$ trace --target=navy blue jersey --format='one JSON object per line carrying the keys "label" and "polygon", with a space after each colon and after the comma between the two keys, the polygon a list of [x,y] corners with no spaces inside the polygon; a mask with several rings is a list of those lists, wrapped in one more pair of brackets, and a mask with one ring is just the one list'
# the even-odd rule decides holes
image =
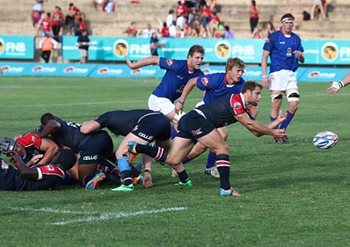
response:
{"label": "navy blue jersey", "polygon": [[[80,130],[81,124],[76,123],[72,122],[67,122],[61,119],[58,118],[55,120],[59,122],[61,126],[58,131],[52,134],[52,136],[57,143],[61,144],[70,148],[76,153],[78,153],[83,149],[85,149],[85,146],[89,146],[89,143],[93,143],[93,141],[96,135],[98,135],[103,132],[106,133],[105,131],[101,130],[92,134],[86,135],[80,132]],[[106,136],[108,135],[107,133]]]}
{"label": "navy blue jersey", "polygon": [[226,77],[226,73],[213,73],[215,74],[211,74],[198,77],[197,82],[197,86],[200,90],[205,91],[205,94],[203,100],[204,103],[208,103],[213,101],[220,97],[221,97],[227,94],[238,94],[240,93],[245,82],[243,78],[240,78],[240,81],[231,85],[227,83]]}
{"label": "navy blue jersey", "polygon": [[177,60],[162,58],[160,58],[159,63],[160,68],[165,69],[166,71],[160,83],[153,92],[152,94],[158,97],[162,97],[167,98],[172,102],[179,98],[182,92],[184,87],[188,81],[192,78],[197,77],[203,75],[203,73],[200,69],[192,72],[188,71],[187,60]]}
{"label": "navy blue jersey", "polygon": [[96,120],[101,126],[101,128],[107,128],[113,133],[116,135],[120,135],[125,136],[131,132],[133,130],[137,123],[140,118],[145,115],[151,113],[155,112],[151,110],[129,110],[125,111],[121,110],[117,110],[115,111],[110,111],[103,114],[99,116]]}
{"label": "navy blue jersey", "polygon": [[60,187],[63,182],[64,178],[64,172],[56,166],[52,164],[46,165],[40,167],[34,168],[38,170],[38,180],[32,180],[22,176],[19,171],[14,168],[14,167],[10,165],[6,165],[0,157],[1,168],[0,166],[0,190],[18,191],[29,190],[35,190],[56,189]]}
{"label": "navy blue jersey", "polygon": [[225,126],[236,122],[237,121],[234,116],[241,114],[246,113],[250,116],[250,110],[246,107],[246,103],[244,101],[242,94],[228,94],[222,97],[221,97],[214,101],[207,104],[204,104],[195,109],[197,109],[204,114],[205,118],[213,124],[216,128]]}
{"label": "navy blue jersey", "polygon": [[15,188],[15,179],[17,171],[13,166],[9,165],[7,165],[0,157],[0,166],[1,164],[0,171],[0,189],[3,190],[14,190]]}
{"label": "navy blue jersey", "polygon": [[292,33],[289,35],[285,35],[280,31],[276,31],[270,34],[262,49],[270,52],[270,58],[271,62],[270,67],[270,73],[277,71],[283,70],[283,69],[295,71],[298,67],[299,60],[295,56],[293,52],[297,50],[303,52],[304,52],[304,48],[302,46],[300,37],[296,33]]}

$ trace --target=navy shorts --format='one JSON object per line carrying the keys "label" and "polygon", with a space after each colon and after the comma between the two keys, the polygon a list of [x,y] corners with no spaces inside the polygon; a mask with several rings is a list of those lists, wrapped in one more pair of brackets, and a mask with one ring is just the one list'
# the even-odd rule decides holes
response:
{"label": "navy shorts", "polygon": [[80,153],[79,164],[93,164],[100,163],[101,159],[103,159],[110,156],[110,155],[113,151],[113,142],[111,138],[106,131],[99,131],[99,132],[89,135],[90,139],[83,144],[81,148]]}
{"label": "navy shorts", "polygon": [[151,142],[155,140],[160,141],[164,141],[170,139],[171,131],[171,125],[169,120],[166,116],[161,113],[156,112],[152,112],[141,117],[134,128],[131,132],[133,134],[137,136],[146,141]]}
{"label": "navy shorts", "polygon": [[179,122],[178,127],[179,133],[178,131],[177,136],[182,138],[196,140],[208,134],[213,131],[216,127],[202,115],[195,110],[192,110],[181,118]]}

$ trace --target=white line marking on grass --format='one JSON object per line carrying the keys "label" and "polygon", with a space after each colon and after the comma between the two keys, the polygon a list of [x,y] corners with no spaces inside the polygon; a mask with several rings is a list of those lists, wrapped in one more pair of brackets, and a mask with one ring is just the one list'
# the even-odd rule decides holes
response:
{"label": "white line marking on grass", "polygon": [[16,207],[10,209],[20,211],[29,211],[49,213],[66,214],[72,214],[85,215],[98,214],[100,215],[78,219],[62,221],[50,223],[47,224],[54,225],[64,225],[81,222],[103,221],[118,218],[125,218],[146,215],[151,214],[155,214],[167,212],[181,211],[189,209],[186,207],[164,208],[154,210],[150,210],[146,211],[145,210],[134,212],[109,212],[101,213],[94,211],[85,212],[79,211],[60,210],[48,208],[40,208],[38,209],[26,207]]}

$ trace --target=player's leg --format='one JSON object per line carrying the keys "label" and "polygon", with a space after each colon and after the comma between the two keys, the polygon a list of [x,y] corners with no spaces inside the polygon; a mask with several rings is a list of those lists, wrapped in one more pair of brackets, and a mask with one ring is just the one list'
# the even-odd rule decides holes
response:
{"label": "player's leg", "polygon": [[228,146],[225,141],[219,133],[217,129],[215,129],[208,134],[199,138],[198,137],[198,141],[212,150],[216,155],[216,166],[218,169],[220,176],[220,188],[219,193],[223,196],[229,195],[240,196],[240,194],[233,189],[230,184],[229,178],[230,174],[230,162]]}
{"label": "player's leg", "polygon": [[122,179],[122,185],[116,188],[112,189],[114,191],[133,191],[134,187],[132,183],[132,172],[131,170],[132,168],[129,162],[128,151],[128,143],[131,142],[135,142],[141,144],[146,145],[150,142],[139,137],[132,133],[129,133],[123,140],[120,144],[116,152],[116,155],[117,163],[121,179]]}

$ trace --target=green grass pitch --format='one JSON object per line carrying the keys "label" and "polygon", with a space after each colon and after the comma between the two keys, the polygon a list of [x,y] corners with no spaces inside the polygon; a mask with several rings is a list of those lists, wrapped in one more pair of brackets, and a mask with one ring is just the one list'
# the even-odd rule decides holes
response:
{"label": "green grass pitch", "polygon": [[[218,196],[218,181],[204,174],[203,167],[206,160],[205,154],[185,166],[195,186],[191,189],[180,189],[174,186],[177,179],[170,176],[170,169],[155,163],[153,168],[154,188],[145,190],[139,184],[133,193],[119,193],[110,191],[110,186],[104,186],[99,190],[87,192],[76,186],[65,187],[57,191],[23,192],[0,192],[0,246],[184,246],[348,246],[350,241],[350,167],[349,160],[350,138],[349,121],[350,88],[344,88],[336,95],[327,95],[327,84],[300,83],[301,100],[299,110],[287,133],[292,143],[285,145],[272,145],[270,136],[257,138],[239,124],[229,126],[229,142],[232,165],[231,170],[231,184],[242,194],[241,198],[223,198]],[[158,79],[94,79],[27,77],[0,77],[0,138],[23,133],[38,126],[41,113],[52,112],[66,120],[81,122],[91,119],[108,110],[147,108],[148,97],[157,83]],[[339,143],[331,150],[317,150],[312,144],[313,135],[324,130],[331,130],[339,135]],[[271,101],[268,94],[264,89],[258,120],[267,124]],[[188,112],[200,99],[201,93],[196,89],[185,104]],[[121,138],[113,137],[116,147]]]}

